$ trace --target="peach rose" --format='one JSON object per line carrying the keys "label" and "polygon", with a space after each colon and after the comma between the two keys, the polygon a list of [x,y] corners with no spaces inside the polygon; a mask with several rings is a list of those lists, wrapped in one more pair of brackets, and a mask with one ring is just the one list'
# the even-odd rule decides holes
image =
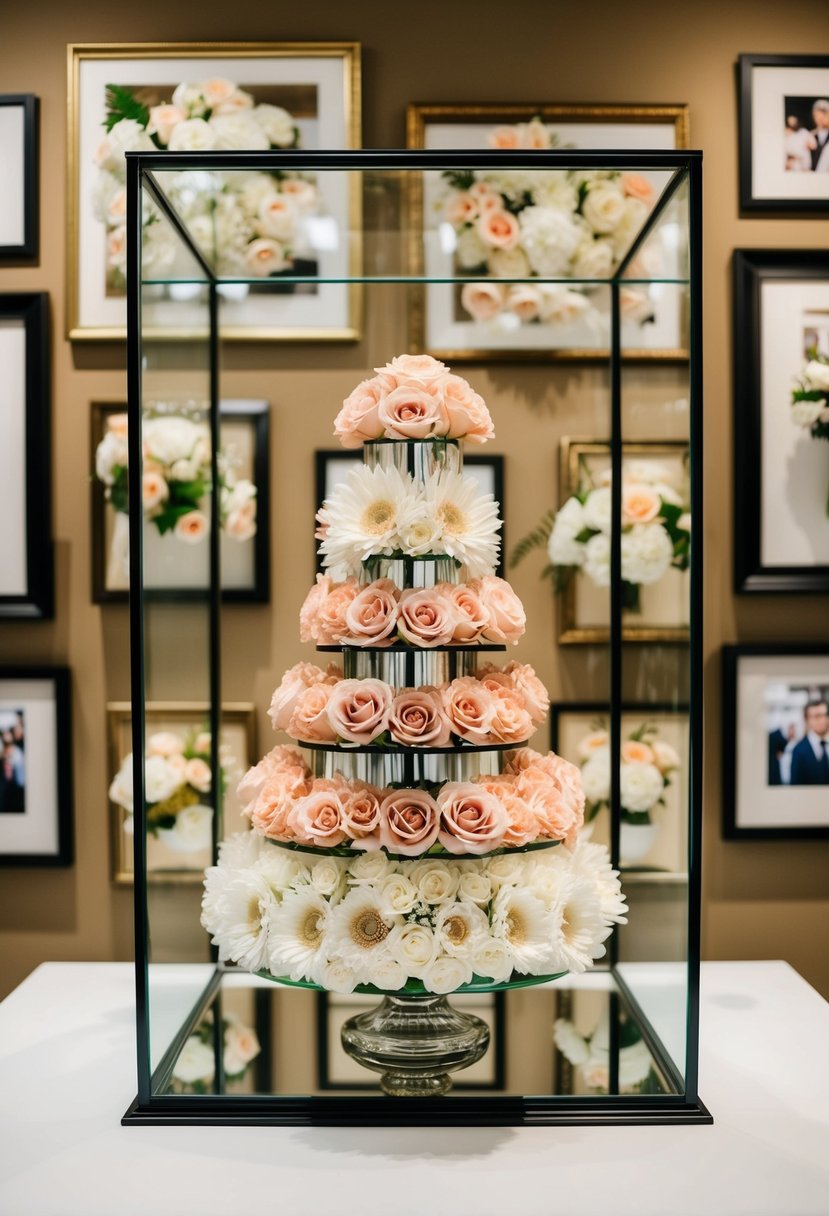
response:
{"label": "peach rose", "polygon": [[346,614],[349,606],[361,590],[357,578],[352,576],[342,583],[333,585],[328,595],[321,603],[317,617],[318,644],[327,645],[336,643],[347,633]]}
{"label": "peach rose", "polygon": [[344,642],[361,646],[389,645],[394,641],[398,612],[398,589],[388,580],[376,580],[357,593],[347,606],[345,614],[345,628],[341,637]]}
{"label": "peach rose", "polygon": [[627,740],[622,743],[620,749],[622,763],[642,763],[655,764],[655,754],[652,748],[647,744],[643,742],[635,740]]}
{"label": "peach rose", "polygon": [[182,753],[184,749],[184,742],[178,735],[170,731],[153,732],[145,741],[145,757],[160,756],[167,758]]}
{"label": "peach rose", "polygon": [[414,856],[427,852],[437,840],[440,823],[440,813],[437,803],[426,791],[418,789],[392,790],[382,801],[380,807],[380,844],[390,853]]}
{"label": "peach rose", "polygon": [[384,397],[379,406],[378,417],[387,438],[398,439],[422,439],[446,434],[449,424],[441,393],[428,390],[415,382],[401,385]]}
{"label": "peach rose", "polygon": [[518,243],[520,232],[518,221],[510,212],[500,208],[492,208],[483,212],[477,223],[477,231],[482,240],[491,248],[506,249],[515,248]]}
{"label": "peach rose", "polygon": [[275,747],[243,776],[237,788],[237,796],[245,809],[245,813],[249,813],[249,808],[267,782],[280,773],[288,778],[292,793],[305,793],[310,774],[304,763],[301,755],[296,749],[279,745]]}
{"label": "peach rose", "polygon": [[625,196],[638,199],[643,202],[649,203],[653,196],[653,186],[647,179],[640,175],[634,174],[622,174],[621,183],[623,192]]}
{"label": "peach rose", "polygon": [[512,312],[523,322],[527,323],[539,316],[543,298],[541,292],[530,284],[517,284],[509,288],[506,300],[506,307]]}
{"label": "peach rose", "polygon": [[500,687],[490,690],[493,696],[494,712],[490,724],[490,734],[495,741],[508,744],[526,740],[533,732],[533,722],[519,694],[512,690]]}
{"label": "peach rose", "polygon": [[335,434],[344,448],[356,448],[362,445],[364,441],[379,438],[384,431],[379,419],[379,404],[390,390],[388,377],[376,376],[360,383],[344,401],[342,408],[334,421]]}
{"label": "peach rose", "polygon": [[549,148],[551,144],[551,133],[540,119],[535,118],[523,125],[521,143],[522,148],[541,150]]}
{"label": "peach rose", "polygon": [[389,730],[394,741],[405,746],[446,747],[450,745],[450,724],[446,716],[439,691],[427,685],[417,689],[400,689],[394,700],[389,721]]}
{"label": "peach rose", "polygon": [[331,726],[328,715],[328,708],[331,697],[336,686],[325,682],[318,682],[303,690],[299,695],[288,723],[284,729],[292,737],[306,742],[323,743],[332,743],[336,741],[336,735]]}
{"label": "peach rose", "polygon": [[447,221],[455,227],[473,223],[479,214],[479,205],[472,195],[465,191],[456,191],[449,199],[446,205],[444,213]]}
{"label": "peach rose", "polygon": [[160,473],[153,471],[144,471],[142,478],[142,501],[145,512],[151,510],[158,506],[169,497],[169,488],[167,482]]}
{"label": "peach rose", "polygon": [[335,789],[320,787],[315,783],[314,790],[295,803],[289,817],[289,825],[298,841],[321,847],[334,847],[342,843],[347,838],[344,826],[344,809],[340,793]]}
{"label": "peach rose", "polygon": [[268,713],[275,731],[285,730],[301,695],[309,687],[324,680],[326,675],[317,665],[301,661],[284,673],[281,683],[273,693]]}
{"label": "peach rose", "polygon": [[196,757],[186,761],[184,772],[184,777],[187,783],[200,792],[205,793],[211,789],[211,769],[209,764],[202,759]]}
{"label": "peach rose", "polygon": [[470,584],[459,584],[454,586],[446,585],[446,593],[453,603],[456,615],[455,625],[452,642],[466,642],[477,641],[489,620],[489,614],[482,603],[477,591]]}
{"label": "peach rose", "polygon": [[300,641],[304,643],[313,641],[320,644],[318,618],[321,606],[331,591],[333,583],[329,575],[325,574],[317,574],[315,584],[308,593],[299,613],[300,627]]}
{"label": "peach rose", "polygon": [[466,437],[476,442],[483,442],[494,437],[494,429],[489,411],[481,396],[475,392],[464,378],[451,374],[444,379],[443,386],[444,402],[449,421],[448,434],[450,438]]}
{"label": "peach rose", "polygon": [[174,528],[174,533],[177,538],[188,543],[198,543],[205,537],[209,529],[209,523],[206,515],[199,511],[193,510],[178,518]]}
{"label": "peach rose", "polygon": [[426,354],[418,355],[404,354],[394,358],[383,368],[374,368],[378,374],[393,378],[397,386],[402,380],[413,380],[427,384],[442,377],[448,370],[445,364],[431,356]]}
{"label": "peach rose", "polygon": [[169,141],[173,127],[180,122],[186,120],[187,116],[180,107],[170,104],[161,104],[149,108],[149,121],[146,129],[149,135],[156,134],[160,143],[166,146]]}
{"label": "peach rose", "polygon": [[437,587],[420,589],[410,589],[401,593],[397,626],[400,636],[415,646],[428,648],[448,644],[452,640],[456,624],[454,604],[450,597]]}
{"label": "peach rose", "polygon": [[226,535],[240,542],[252,539],[256,532],[257,526],[256,522],[257,508],[256,498],[250,498],[228,514],[223,529]]}
{"label": "peach rose", "polygon": [[262,237],[250,243],[245,251],[244,262],[250,272],[262,278],[285,269],[288,265],[282,245],[273,239]]}
{"label": "peach rose", "polygon": [[[295,804],[294,797],[280,776],[272,776],[261,788],[248,810],[254,830],[272,839],[290,839],[292,834],[289,824],[289,818]],[[310,788],[310,783],[302,792],[303,797]]]}
{"label": "peach rose", "polygon": [[466,282],[461,291],[461,304],[464,310],[477,322],[486,322],[498,315],[503,309],[506,297],[506,292],[504,287],[496,283],[484,282]]}
{"label": "peach rose", "polygon": [[490,725],[495,711],[493,695],[489,690],[483,687],[475,677],[461,677],[451,682],[443,692],[444,707],[454,733],[470,743],[482,745],[489,740]]}
{"label": "peach rose", "polygon": [[607,730],[598,730],[591,733],[581,739],[578,748],[578,754],[581,760],[587,760],[595,751],[609,745],[609,734]]}
{"label": "peach rose", "polygon": [[539,724],[545,720],[550,704],[549,695],[544,685],[530,665],[519,663],[513,660],[505,666],[504,673],[510,677],[513,686],[523,699],[524,704],[535,723]]}
{"label": "peach rose", "polygon": [[529,796],[528,803],[530,811],[535,815],[538,825],[539,835],[551,839],[563,840],[569,845],[573,843],[582,823],[582,818],[564,790],[551,783],[538,785]]}
{"label": "peach rose", "polygon": [[537,817],[530,805],[513,790],[501,794],[501,800],[507,814],[507,826],[504,837],[504,845],[512,847],[520,847],[535,841],[539,834],[539,827]]}
{"label": "peach rose", "polygon": [[377,679],[351,679],[342,681],[335,686],[328,704],[328,716],[331,727],[337,737],[347,743],[362,745],[369,744],[387,730],[393,697],[393,691],[389,685]]}
{"label": "peach rose", "polygon": [[487,141],[490,147],[501,150],[519,149],[520,145],[520,139],[518,126],[513,125],[502,125],[491,130],[487,136]]}
{"label": "peach rose", "polygon": [[635,483],[623,485],[622,491],[622,524],[649,523],[659,514],[661,503],[660,495],[653,487],[644,484]]}
{"label": "peach rose", "polygon": [[507,816],[505,808],[496,796],[477,784],[469,782],[448,782],[442,788],[438,796],[438,806],[440,810],[440,823],[439,840],[446,850],[454,854],[469,853],[478,855],[492,851],[502,844],[507,825]]}
{"label": "peach rose", "polygon": [[489,614],[490,619],[482,634],[487,640],[498,643],[516,643],[523,634],[526,626],[526,616],[521,602],[507,581],[493,575],[487,575],[474,582],[482,603]]}
{"label": "peach rose", "polygon": [[355,846],[362,849],[376,849],[380,847],[379,835],[380,815],[380,799],[376,790],[370,786],[360,783],[353,783],[342,799],[344,814],[344,827]]}

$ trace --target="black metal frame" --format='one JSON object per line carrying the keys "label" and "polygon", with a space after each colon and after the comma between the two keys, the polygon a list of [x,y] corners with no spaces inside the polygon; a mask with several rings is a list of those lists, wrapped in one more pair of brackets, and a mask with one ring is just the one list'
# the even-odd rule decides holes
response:
{"label": "black metal frame", "polygon": [[[222,603],[268,603],[270,596],[270,487],[269,483],[270,447],[270,411],[268,402],[257,400],[231,399],[219,402],[221,420],[240,419],[250,424],[254,434],[253,479],[257,489],[257,529],[254,539],[254,580],[251,587],[226,588],[222,590]],[[91,405],[90,425],[91,473],[90,484],[91,555],[91,598],[93,603],[106,604],[114,603],[127,604],[129,597],[129,590],[112,590],[106,586],[105,515],[107,506],[103,486],[94,475],[94,452],[103,434],[101,421],[108,414],[127,410],[124,404],[95,401]],[[144,592],[147,599],[180,602],[203,599],[203,593],[197,589],[158,588]]]}
{"label": "black metal frame", "polygon": [[[738,129],[739,149],[739,184],[741,212],[750,214],[771,213],[788,216],[826,213],[829,209],[829,198],[823,200],[780,198],[755,198],[752,193],[753,144],[752,138],[753,76],[754,69],[768,67],[829,69],[829,55],[787,55],[746,53],[740,55],[737,66],[739,115]],[[783,125],[783,113],[781,109],[781,129]]]}
{"label": "black metal frame", "polygon": [[50,620],[54,614],[54,580],[51,520],[51,443],[49,309],[47,293],[22,293],[0,294],[0,320],[18,320],[23,322],[26,335],[25,371],[25,401],[21,403],[25,413],[26,500],[25,507],[27,590],[23,595],[0,595],[0,620]]}
{"label": "black metal frame", "polygon": [[[829,564],[811,566],[763,566],[761,529],[762,505],[763,386],[761,380],[761,299],[763,283],[770,282],[829,280],[829,252],[822,250],[786,249],[737,249],[733,258],[734,325],[732,346],[733,378],[734,518],[734,588],[736,593],[829,593]],[[816,512],[823,514],[824,504],[822,497],[815,505]],[[788,403],[774,401],[775,410],[785,409]]]}
{"label": "black metal frame", "polygon": [[0,94],[0,106],[19,108],[23,111],[23,159],[22,173],[24,220],[23,242],[18,244],[0,244],[0,261],[11,262],[38,258],[39,248],[39,98],[32,94]]}
{"label": "black metal frame", "polygon": [[14,680],[37,680],[54,686],[56,733],[56,748],[54,786],[58,833],[57,850],[53,854],[34,853],[26,854],[0,853],[0,867],[47,867],[52,868],[73,866],[74,860],[73,793],[71,722],[71,681],[69,668],[64,666],[2,666],[0,670],[0,682]]}
{"label": "black metal frame", "polygon": [[[722,684],[722,836],[729,840],[765,840],[769,841],[792,840],[829,840],[829,815],[825,826],[799,827],[744,827],[737,824],[737,768],[736,761],[739,726],[738,717],[738,687],[740,659],[744,657],[802,657],[813,656],[825,659],[829,656],[829,643],[776,644],[759,644],[728,645],[722,648],[721,664]],[[760,756],[760,763],[765,764],[765,752]],[[827,802],[829,802],[829,787],[827,787]]]}
{"label": "black metal frame", "polygon": [[[551,1097],[455,1097],[417,1100],[365,1097],[198,1097],[158,1095],[149,1066],[148,953],[142,766],[135,766],[135,893],[138,1095],[122,1121],[132,1124],[254,1124],[490,1126],[581,1123],[604,1125],[621,1124],[710,1123],[712,1118],[698,1098],[698,1069],[702,662],[701,611],[702,529],[697,527],[691,557],[691,710],[689,899],[687,1029],[684,1077],[671,1061],[615,966],[613,938],[609,962],[615,981],[658,1053],[660,1067],[676,1079],[677,1094],[586,1099]],[[687,180],[691,244],[690,384],[692,400],[691,446],[698,457],[691,465],[691,510],[701,519],[701,298],[701,152],[622,152],[570,151],[531,153],[533,168],[594,168],[675,170],[658,208]],[[194,256],[211,291],[211,311],[216,321],[216,285],[208,265],[189,242],[187,230],[154,181],[155,170],[272,169],[275,157],[267,153],[164,153],[127,153],[129,322],[128,367],[130,411],[139,411],[141,398],[140,284],[141,188],[143,183]],[[499,168],[527,167],[527,152],[367,151],[278,154],[281,169],[335,170],[475,168],[497,163]],[[611,369],[611,402],[615,441],[613,445],[615,541],[611,569],[620,576],[621,462],[621,373],[618,358]],[[618,760],[621,692],[621,607],[616,596],[611,625],[611,735]],[[131,601],[132,693],[135,705],[143,704],[143,598],[136,594]],[[620,329],[619,278],[657,221],[654,211],[613,280],[613,331],[617,350]],[[213,705],[218,706],[218,585],[212,603]],[[141,544],[132,509],[134,531],[131,547],[131,586],[141,587]],[[134,715],[133,753],[144,755],[144,734],[140,711]],[[130,467],[140,468],[139,426],[130,432]],[[217,402],[217,342],[214,329],[211,373],[214,416]],[[196,1011],[196,1016],[220,982],[221,969],[217,968]],[[618,858],[618,829],[612,850]],[[613,785],[618,800],[618,772]]]}

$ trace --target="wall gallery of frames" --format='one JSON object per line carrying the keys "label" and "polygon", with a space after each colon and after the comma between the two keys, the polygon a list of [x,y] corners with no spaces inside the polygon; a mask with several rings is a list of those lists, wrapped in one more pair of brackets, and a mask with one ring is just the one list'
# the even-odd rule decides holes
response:
{"label": "wall gallery of frames", "polygon": [[[125,153],[390,148],[538,152],[549,150],[703,150],[705,159],[704,518],[691,520],[689,490],[689,311],[655,258],[672,256],[670,224],[644,252],[652,261],[622,292],[623,390],[629,420],[620,461],[629,551],[623,558],[623,765],[644,764],[661,776],[643,801],[642,783],[622,776],[621,822],[633,828],[621,860],[642,901],[684,875],[688,689],[664,676],[688,642],[688,563],[696,536],[705,540],[703,958],[785,957],[827,996],[829,968],[810,927],[829,907],[824,858],[829,832],[829,257],[829,57],[797,52],[797,25],[751,12],[759,42],[791,53],[746,53],[742,4],[667,74],[652,31],[634,96],[609,47],[597,55],[597,86],[565,70],[552,97],[541,48],[497,81],[467,64],[454,101],[430,96],[409,68],[388,77],[394,51],[372,36],[369,6],[356,6],[354,41],[231,42],[226,29],[206,43],[118,41],[78,45],[57,19],[48,61],[39,62],[34,18],[1,77],[16,88],[0,97],[0,516],[4,520],[0,583],[0,945],[3,995],[46,958],[130,959],[133,807],[130,682]],[[528,171],[462,176],[436,169],[403,198],[399,181],[376,174],[362,189],[363,247],[341,240],[340,251],[428,281],[379,309],[357,291],[331,289],[332,232],[355,233],[354,197],[302,172],[246,176],[202,198],[186,184],[170,198],[227,279],[286,278],[282,293],[226,289],[218,468],[223,635],[221,766],[228,790],[224,815],[238,826],[237,779],[274,743],[267,708],[282,671],[296,662],[296,617],[322,561],[307,522],[362,458],[333,439],[332,420],[356,385],[401,352],[432,355],[464,378],[492,409],[497,437],[466,458],[466,472],[501,504],[504,527],[497,574],[513,583],[532,624],[520,652],[551,692],[551,722],[533,741],[581,767],[598,839],[610,789],[595,760],[607,727],[607,690],[598,674],[609,631],[605,516],[610,470],[607,352],[611,320],[605,280],[622,261],[632,226],[644,223],[659,186],[645,174],[564,175],[555,190]],[[144,229],[144,276],[173,283],[146,303],[167,333],[166,384],[143,423],[144,587],[179,616],[152,654],[154,699],[146,709],[159,785],[148,795],[148,875],[166,900],[190,899],[210,861],[208,690],[175,662],[206,576],[211,447],[202,380],[174,372],[192,336],[169,328],[186,313],[188,275],[173,267],[174,243],[160,220]],[[619,45],[641,46],[644,9]],[[160,770],[172,754],[177,782]]]}

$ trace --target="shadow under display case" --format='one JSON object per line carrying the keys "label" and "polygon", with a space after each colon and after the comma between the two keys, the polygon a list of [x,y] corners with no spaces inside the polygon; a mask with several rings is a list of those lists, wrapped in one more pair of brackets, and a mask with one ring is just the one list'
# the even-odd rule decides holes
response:
{"label": "shadow under display case", "polygon": [[[139,1094],[125,1122],[476,1124],[711,1121],[697,1094],[701,775],[699,161],[698,152],[129,153],[128,158],[129,406],[129,484],[133,740],[133,780]],[[307,557],[299,635],[322,653],[282,674],[273,651],[303,655],[270,623],[293,571],[275,561],[273,606],[239,625],[221,592],[221,537],[234,511],[235,528],[253,527],[255,492],[236,493],[219,437],[220,400],[236,395],[219,366],[224,323],[279,342],[328,327],[335,338],[365,327],[345,378],[309,346],[274,353],[271,400],[293,402],[276,431],[272,511],[280,512],[280,476],[310,482],[318,464],[302,426],[322,385],[328,448],[331,423],[354,461],[333,477],[318,515],[318,582],[300,510],[270,529]],[[224,796],[232,779],[221,724],[222,696],[254,701],[278,732],[273,749],[243,777],[232,814]],[[533,549],[546,550],[543,590],[556,630],[536,625],[498,569],[500,510],[487,485],[519,486],[517,525],[505,511],[520,579],[537,580]],[[209,827],[214,855],[203,885],[148,881],[147,842],[160,828],[186,844]],[[147,529],[166,533],[188,567],[186,601],[143,578]],[[207,706],[199,735],[183,746],[148,732],[146,707],[182,700]],[[548,696],[533,668],[510,657],[519,638],[553,693],[553,753],[549,753]],[[244,231],[234,209],[242,196],[260,218]],[[496,477],[482,467],[492,446],[500,463]]]}

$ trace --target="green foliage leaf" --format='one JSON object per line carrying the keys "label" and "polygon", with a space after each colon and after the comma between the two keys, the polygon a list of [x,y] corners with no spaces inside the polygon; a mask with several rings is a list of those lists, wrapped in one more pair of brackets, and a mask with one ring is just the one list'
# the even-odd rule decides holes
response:
{"label": "green foliage leaf", "polygon": [[144,104],[137,100],[131,90],[115,84],[107,84],[106,89],[106,103],[107,111],[105,121],[105,129],[108,134],[116,124],[124,119],[131,119],[137,121],[143,128],[149,124],[149,110]]}

